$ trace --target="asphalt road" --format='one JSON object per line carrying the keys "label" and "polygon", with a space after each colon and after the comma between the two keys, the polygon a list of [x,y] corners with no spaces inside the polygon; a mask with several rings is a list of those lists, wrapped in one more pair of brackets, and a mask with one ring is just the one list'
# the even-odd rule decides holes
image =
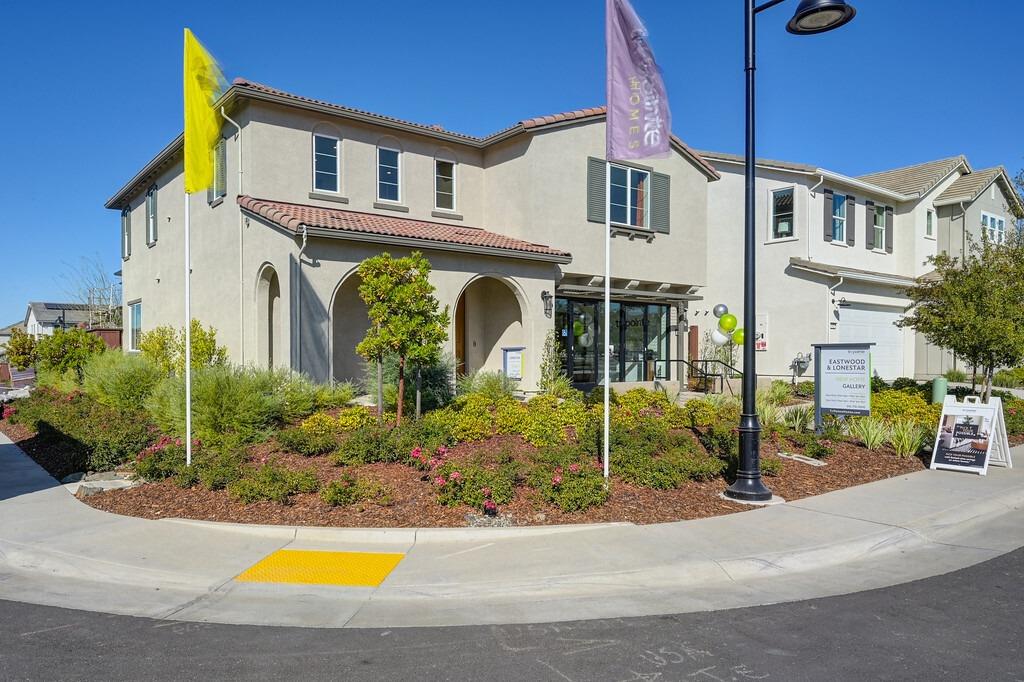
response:
{"label": "asphalt road", "polygon": [[141,619],[0,601],[0,680],[204,680],[243,679],[428,680],[647,681],[694,680],[699,682],[765,680],[1024,680],[1024,618],[1024,549],[962,571],[895,587],[832,598],[747,609],[675,616],[533,625],[377,630],[335,630],[234,626]]}

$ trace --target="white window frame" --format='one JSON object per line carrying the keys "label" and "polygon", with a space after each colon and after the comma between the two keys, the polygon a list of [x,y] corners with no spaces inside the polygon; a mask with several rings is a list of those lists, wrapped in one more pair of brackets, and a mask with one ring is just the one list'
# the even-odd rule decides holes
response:
{"label": "white window frame", "polygon": [[[833,210],[831,216],[831,224],[832,244],[846,246],[846,231],[849,207],[849,202],[845,193],[834,192],[833,195]],[[842,215],[837,217],[836,210],[836,199],[841,197],[842,203]],[[838,236],[836,234],[836,220],[841,220],[841,230]]]}
{"label": "white window frame", "polygon": [[[331,194],[340,194],[342,190],[341,162],[342,150],[341,139],[335,136],[318,133],[313,133],[311,137],[311,176],[312,192]],[[321,138],[334,141],[335,143],[335,166],[336,188],[333,190],[318,188],[317,183],[316,156],[317,158],[316,144],[317,138]]]}
{"label": "white window frame", "polygon": [[[792,241],[797,239],[796,230],[796,199],[797,193],[795,185],[779,187],[768,190],[768,242],[779,242]],[[775,233],[775,195],[780,192],[791,191],[793,198],[793,202],[791,222],[791,234],[788,236],[776,236]]]}
{"label": "white window frame", "polygon": [[131,226],[131,211],[130,207],[124,207],[121,212],[121,238],[122,260],[128,260],[131,255],[131,236],[130,232]]}
{"label": "white window frame", "polygon": [[153,209],[156,204],[156,196],[157,188],[155,184],[146,191],[144,206],[147,245],[152,246],[157,243],[158,235],[157,223],[158,217]]}
{"label": "white window frame", "polygon": [[[142,299],[131,302],[128,305],[129,312],[128,317],[128,350],[132,352],[138,352],[140,349],[139,345],[142,333]],[[139,326],[135,328],[135,310],[137,309],[139,313]]]}
{"label": "white window frame", "polygon": [[[887,235],[887,226],[886,222],[888,206],[881,204],[875,204],[873,212],[871,216],[871,224],[874,231],[874,251],[885,252],[885,247]],[[882,218],[882,225],[878,226],[874,221],[880,214]],[[880,233],[881,239],[878,238]]]}
{"label": "white window frame", "polygon": [[[650,230],[652,182],[653,175],[650,170],[620,164],[610,163],[608,170],[608,174],[614,167],[627,172],[626,184],[626,207],[627,223],[609,221],[614,225],[636,229]],[[634,225],[627,221],[635,208],[632,204],[631,193],[631,179],[633,173],[642,173],[646,175],[648,188],[645,194],[644,219],[644,225]],[[608,185],[609,189],[605,208],[610,218],[611,214],[611,183],[609,178]]]}
{"label": "white window frame", "polygon": [[[442,157],[435,157],[434,186],[434,209],[437,211],[456,212],[458,204],[457,201],[457,162],[453,159]],[[438,163],[450,163],[452,166],[451,176],[452,190],[451,194],[452,198],[452,205],[450,208],[438,206],[438,197],[437,180],[439,176],[437,167]]]}
{"label": "white window frame", "polygon": [[1006,224],[1005,217],[1000,215],[991,213],[986,211],[982,211],[982,230],[988,238],[993,244],[1005,244]]}
{"label": "white window frame", "polygon": [[[382,146],[378,146],[376,157],[375,180],[377,201],[398,204],[402,204],[403,187],[402,189],[403,161],[403,154],[401,149]],[[396,153],[397,161],[397,168],[396,172],[397,178],[397,199],[385,199],[380,196],[381,183],[380,176],[381,160],[380,155],[381,151],[390,151]]]}
{"label": "white window frame", "polygon": [[[214,174],[211,194],[212,202],[225,197],[227,193],[227,167],[226,160],[227,156],[226,143],[226,139],[221,137],[214,146],[213,153],[213,166]],[[218,188],[218,179],[223,176],[223,185]]]}

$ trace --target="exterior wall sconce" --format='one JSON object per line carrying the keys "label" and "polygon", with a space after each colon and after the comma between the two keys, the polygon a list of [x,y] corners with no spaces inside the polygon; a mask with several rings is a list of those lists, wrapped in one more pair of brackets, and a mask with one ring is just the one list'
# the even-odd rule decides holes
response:
{"label": "exterior wall sconce", "polygon": [[543,301],[544,308],[544,312],[545,316],[549,318],[552,316],[553,308],[553,302],[554,298],[550,291],[546,290],[541,292],[541,297]]}

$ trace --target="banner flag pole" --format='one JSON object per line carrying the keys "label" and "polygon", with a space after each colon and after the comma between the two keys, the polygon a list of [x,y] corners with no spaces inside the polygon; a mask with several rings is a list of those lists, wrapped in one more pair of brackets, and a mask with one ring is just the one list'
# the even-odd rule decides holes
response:
{"label": "banner flag pole", "polygon": [[191,466],[192,453],[191,376],[191,316],[190,293],[190,195],[186,191],[185,196],[184,223],[184,266],[185,326],[184,357],[185,409],[186,461],[187,466]]}
{"label": "banner flag pole", "polygon": [[611,256],[610,252],[611,242],[610,198],[611,180],[610,176],[611,166],[610,161],[606,160],[605,207],[605,254],[604,277],[604,319],[603,323],[604,363],[604,371],[603,378],[604,388],[603,403],[604,407],[603,422],[603,475],[607,487],[609,478],[609,460],[610,446],[609,442],[610,424],[610,301]]}

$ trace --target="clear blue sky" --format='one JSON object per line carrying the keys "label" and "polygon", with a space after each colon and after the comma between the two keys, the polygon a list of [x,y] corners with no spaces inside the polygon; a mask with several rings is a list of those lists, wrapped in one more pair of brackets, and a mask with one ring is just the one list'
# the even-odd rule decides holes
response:
{"label": "clear blue sky", "polygon": [[[61,299],[67,287],[60,274],[83,257],[99,256],[112,272],[120,267],[117,213],[103,209],[103,202],[181,130],[181,28],[189,25],[221,63],[229,79],[239,75],[292,92],[459,131],[484,135],[527,117],[604,103],[603,0],[516,2],[471,0],[363,2],[313,0],[294,2],[71,3],[9,2],[4,9],[4,56],[0,63],[0,199],[0,326],[22,318],[28,300]],[[977,3],[946,0],[852,0],[860,12],[856,20],[840,31],[815,37],[794,37],[783,30],[798,0],[792,0],[760,16],[759,155],[816,164],[853,175],[964,153],[977,168],[1004,163],[1013,173],[1024,164],[1024,146],[1019,135],[1022,97],[1014,71],[1024,10],[1016,0]],[[665,72],[676,133],[694,147],[740,153],[743,143],[742,0],[633,0],[650,31],[656,55]]]}

